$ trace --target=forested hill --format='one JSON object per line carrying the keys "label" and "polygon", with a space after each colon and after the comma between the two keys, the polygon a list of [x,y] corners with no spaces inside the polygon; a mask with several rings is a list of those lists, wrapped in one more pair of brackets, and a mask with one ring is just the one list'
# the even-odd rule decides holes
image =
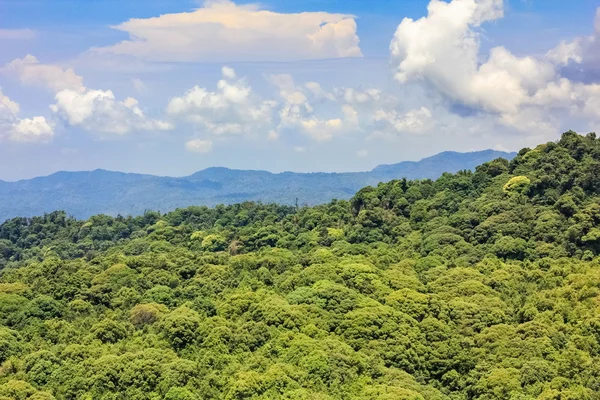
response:
{"label": "forested hill", "polygon": [[192,207],[161,214],[152,211],[137,217],[98,216],[78,221],[58,212],[30,219],[16,218],[0,226],[0,399],[140,399],[469,400],[596,400],[600,389],[600,142],[593,133],[584,137],[569,131],[558,141],[523,150],[511,161],[497,159],[470,171],[442,175],[438,180],[396,180],[360,190],[354,197],[313,207],[298,207],[245,203],[212,208]]}
{"label": "forested hill", "polygon": [[248,201],[276,202],[280,204],[293,205],[297,199],[302,204],[314,205],[326,203],[334,199],[350,199],[361,187],[400,178],[414,179],[437,178],[443,173],[475,168],[479,164],[500,157],[510,159],[517,154],[487,150],[469,153],[444,152],[417,162],[406,162],[378,167],[369,172],[347,173],[287,173],[275,174],[264,171],[233,170],[225,168],[210,168],[182,178],[161,177],[148,175],[130,174],[100,170],[85,172],[60,172],[49,176],[16,182],[0,182],[0,223],[11,217],[39,215],[57,210],[63,210],[78,218],[87,218],[95,214],[119,215],[141,215],[146,210],[168,211],[180,207],[195,205],[205,205],[210,206]]}

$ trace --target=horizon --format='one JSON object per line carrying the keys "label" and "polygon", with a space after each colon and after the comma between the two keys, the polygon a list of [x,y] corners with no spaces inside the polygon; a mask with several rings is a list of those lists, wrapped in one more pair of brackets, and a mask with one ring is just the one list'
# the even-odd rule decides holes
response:
{"label": "horizon", "polygon": [[373,172],[377,168],[385,166],[392,166],[407,163],[418,163],[428,159],[448,153],[457,154],[469,154],[490,152],[501,153],[507,155],[516,155],[519,151],[509,151],[489,149],[484,149],[480,150],[468,151],[461,152],[459,151],[447,150],[437,153],[415,160],[402,160],[395,163],[387,164],[377,164],[371,168],[366,170],[330,171],[293,171],[289,170],[277,171],[273,171],[261,169],[246,169],[232,168],[225,166],[211,166],[198,170],[192,172],[185,175],[160,175],[131,171],[114,170],[103,168],[98,168],[87,170],[59,170],[51,172],[45,175],[41,175],[23,178],[15,180],[8,180],[0,178],[0,182],[11,183],[16,183],[22,181],[27,181],[39,178],[44,178],[52,176],[56,174],[65,173],[85,173],[101,171],[120,174],[124,174],[150,176],[164,178],[186,178],[203,171],[214,169],[222,169],[232,171],[257,172],[266,172],[273,175],[288,174],[342,174],[365,173]]}

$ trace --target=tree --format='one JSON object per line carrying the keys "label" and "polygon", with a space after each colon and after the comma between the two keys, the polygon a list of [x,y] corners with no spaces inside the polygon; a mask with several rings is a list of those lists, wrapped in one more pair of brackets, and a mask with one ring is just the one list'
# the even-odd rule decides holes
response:
{"label": "tree", "polygon": [[128,330],[126,326],[122,323],[115,321],[111,319],[106,319],[92,326],[91,331],[93,336],[101,341],[105,343],[115,343],[123,339],[128,336]]}
{"label": "tree", "polygon": [[175,349],[181,349],[193,343],[197,340],[197,331],[201,321],[200,315],[195,311],[185,306],[181,306],[166,315],[161,323],[160,330],[165,337]]}
{"label": "tree", "polygon": [[531,180],[525,176],[515,176],[506,183],[503,188],[504,192],[508,194],[519,193],[525,193],[531,184]]}

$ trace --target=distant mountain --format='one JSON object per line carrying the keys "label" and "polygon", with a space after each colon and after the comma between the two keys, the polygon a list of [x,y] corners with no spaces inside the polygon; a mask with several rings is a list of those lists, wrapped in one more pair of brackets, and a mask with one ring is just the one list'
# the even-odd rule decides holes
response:
{"label": "distant mountain", "polygon": [[434,179],[438,177],[444,172],[456,172],[460,170],[467,169],[471,170],[481,164],[500,157],[510,159],[516,156],[516,153],[508,153],[491,150],[485,150],[476,152],[464,153],[447,151],[421,160],[416,162],[412,161],[407,161],[389,165],[381,165],[374,168],[371,172],[379,176],[386,177],[393,179],[398,176],[404,176],[410,179],[418,179],[422,177]]}
{"label": "distant mountain", "polygon": [[327,202],[333,199],[348,199],[363,187],[394,179],[436,179],[445,172],[455,172],[465,169],[474,169],[477,165],[500,157],[511,159],[517,154],[488,150],[470,153],[444,152],[417,162],[402,162],[390,165],[381,165],[368,172],[334,173],[302,173],[286,172],[274,174],[266,171],[244,170],[235,170],[217,167],[203,170],[186,177],[177,178],[97,170],[86,172],[58,172],[48,176],[13,182],[0,181],[0,222],[12,217],[39,215],[57,210],[64,210],[78,218],[87,218],[95,214],[121,215],[136,215],[148,210],[166,211],[192,205],[205,205],[210,206],[248,201],[276,202],[283,204],[294,204],[297,198],[300,204],[314,205]]}

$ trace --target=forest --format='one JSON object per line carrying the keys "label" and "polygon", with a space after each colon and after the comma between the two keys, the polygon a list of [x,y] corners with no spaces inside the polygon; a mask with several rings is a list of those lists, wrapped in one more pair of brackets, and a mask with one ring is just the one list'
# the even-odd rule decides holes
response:
{"label": "forest", "polygon": [[600,400],[600,141],[593,132],[583,136],[569,130],[557,141],[521,150],[513,160],[499,159],[434,180],[395,180],[360,190],[353,198],[312,207],[254,203],[178,209],[165,214],[149,211],[138,217],[110,217],[102,214],[81,221],[59,211],[33,218],[15,218],[0,224],[0,399],[35,400],[66,399],[141,399],[457,400]]}

